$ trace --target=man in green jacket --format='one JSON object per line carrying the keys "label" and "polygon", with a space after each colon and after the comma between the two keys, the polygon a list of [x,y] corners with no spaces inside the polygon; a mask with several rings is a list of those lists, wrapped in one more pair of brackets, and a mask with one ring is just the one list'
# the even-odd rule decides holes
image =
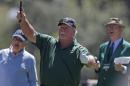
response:
{"label": "man in green jacket", "polygon": [[128,43],[128,42],[124,40],[123,36],[124,26],[123,21],[118,18],[110,18],[109,22],[106,24],[107,32],[109,36],[110,40],[102,44],[101,43],[100,50],[98,60],[99,60],[95,67],[97,72],[99,73],[98,82],[97,86],[129,86],[129,81],[128,81],[130,77],[129,76],[130,71],[129,73],[128,70],[129,72],[129,68],[128,65],[130,64],[116,64],[114,63],[114,59],[120,57],[126,57],[130,56],[130,43]]}
{"label": "man in green jacket", "polygon": [[40,68],[40,86],[79,86],[80,76],[80,71],[84,64],[85,65],[93,65],[95,62],[95,58],[91,55],[89,54],[88,50],[77,42],[75,37],[77,33],[76,24],[75,20],[69,17],[66,17],[60,20],[58,24],[59,32],[59,38],[58,40],[55,38],[46,34],[42,34],[37,32],[32,25],[31,25],[26,17],[25,13],[23,10],[20,14],[19,11],[17,17],[21,22],[18,23],[20,23],[20,26],[22,30],[25,34],[28,39],[32,42],[39,48],[41,57]]}

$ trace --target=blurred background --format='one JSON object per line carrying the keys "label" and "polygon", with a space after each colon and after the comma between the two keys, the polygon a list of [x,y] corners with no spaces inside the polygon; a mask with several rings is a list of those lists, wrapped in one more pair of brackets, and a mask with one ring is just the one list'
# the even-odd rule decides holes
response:
{"label": "blurred background", "polygon": [[[106,33],[105,23],[108,21],[108,18],[113,17],[117,17],[123,20],[126,27],[125,29],[124,36],[126,40],[130,41],[130,30],[129,32],[130,24],[129,26],[130,18],[130,0],[23,0],[23,4],[25,12],[26,12],[30,22],[35,27],[38,32],[45,33],[53,36],[57,38],[58,37],[57,30],[58,32],[57,26],[59,19],[63,18],[64,17],[70,17],[74,18],[77,22],[78,31],[77,38],[80,43],[84,46],[88,48],[91,53],[96,56],[98,56],[98,53],[99,45],[107,40],[108,40]],[[11,38],[12,34],[19,26],[18,22],[16,18],[16,15],[19,8],[19,0],[0,0],[0,49],[9,47],[10,45]],[[84,66],[81,72],[81,86],[95,86],[97,75],[93,72],[95,71]],[[39,74],[39,67],[40,57],[38,49],[30,43],[29,43],[27,47],[27,50],[31,53],[35,55],[37,62],[37,70]]]}

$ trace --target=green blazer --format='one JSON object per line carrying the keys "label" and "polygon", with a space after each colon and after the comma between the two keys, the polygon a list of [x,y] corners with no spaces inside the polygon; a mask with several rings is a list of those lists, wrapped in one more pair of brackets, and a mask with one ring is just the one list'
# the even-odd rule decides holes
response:
{"label": "green blazer", "polygon": [[124,74],[120,72],[115,71],[114,64],[114,58],[117,58],[123,56],[130,56],[130,43],[129,43],[126,41],[122,39],[122,40],[115,51],[112,56],[112,58],[110,62],[107,62],[107,56],[106,56],[108,52],[107,53],[108,47],[108,46],[110,42],[108,42],[101,44],[100,49],[99,56],[98,60],[99,59],[101,66],[98,73],[99,73],[98,79],[98,83],[97,86],[129,86],[129,83],[130,81],[127,80],[130,80],[129,73],[130,75],[129,68],[129,64],[125,65],[127,66],[127,72],[128,73]]}

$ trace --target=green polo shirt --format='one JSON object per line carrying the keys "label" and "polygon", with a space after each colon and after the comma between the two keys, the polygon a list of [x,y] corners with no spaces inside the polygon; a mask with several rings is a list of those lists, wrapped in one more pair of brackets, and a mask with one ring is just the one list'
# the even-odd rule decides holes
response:
{"label": "green polo shirt", "polygon": [[76,41],[73,42],[69,47],[62,49],[60,47],[59,43],[56,39],[51,36],[45,34],[41,34],[39,33],[36,37],[36,45],[40,50],[41,59],[40,66],[40,82],[46,86],[77,86],[79,85],[80,77],[80,71],[83,66],[79,58],[80,54],[81,51],[86,52],[84,53],[88,54],[88,50],[82,46]]}

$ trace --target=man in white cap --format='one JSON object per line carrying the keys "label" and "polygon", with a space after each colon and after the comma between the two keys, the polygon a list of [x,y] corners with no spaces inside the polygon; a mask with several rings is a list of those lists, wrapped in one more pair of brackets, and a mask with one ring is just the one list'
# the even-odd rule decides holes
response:
{"label": "man in white cap", "polygon": [[0,50],[0,86],[37,86],[37,79],[36,64],[34,56],[29,53],[25,50],[25,47],[27,39],[24,35],[21,30],[18,30],[13,34],[12,39],[11,46],[8,48]]}

